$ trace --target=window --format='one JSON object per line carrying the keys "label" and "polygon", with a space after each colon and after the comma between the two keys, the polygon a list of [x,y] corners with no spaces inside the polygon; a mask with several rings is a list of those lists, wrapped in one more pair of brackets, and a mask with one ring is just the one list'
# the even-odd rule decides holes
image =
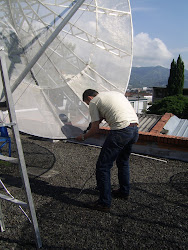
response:
{"label": "window", "polygon": [[134,108],[135,104],[134,106],[134,102],[130,102],[133,108]]}
{"label": "window", "polygon": [[143,104],[143,109],[145,109],[146,111],[147,107],[147,101],[144,101]]}

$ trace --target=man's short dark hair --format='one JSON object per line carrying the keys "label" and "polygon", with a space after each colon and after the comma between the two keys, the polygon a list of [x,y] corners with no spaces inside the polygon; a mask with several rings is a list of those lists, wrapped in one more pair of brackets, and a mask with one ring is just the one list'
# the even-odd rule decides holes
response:
{"label": "man's short dark hair", "polygon": [[90,89],[86,89],[88,90],[85,90],[82,97],[83,97],[83,101],[86,101],[88,99],[88,95],[89,96],[95,97],[98,93],[96,90]]}

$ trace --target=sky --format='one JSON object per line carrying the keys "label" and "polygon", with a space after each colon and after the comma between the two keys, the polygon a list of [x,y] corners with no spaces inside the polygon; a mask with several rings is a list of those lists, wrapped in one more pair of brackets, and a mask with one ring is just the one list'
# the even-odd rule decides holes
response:
{"label": "sky", "polygon": [[188,21],[188,0],[130,0],[131,8],[132,12],[133,30],[134,37],[133,50],[133,66],[137,67],[156,66],[160,65],[164,67],[169,68],[173,59],[176,61],[180,53],[182,59],[184,63],[185,69],[188,69],[188,33],[187,29]]}

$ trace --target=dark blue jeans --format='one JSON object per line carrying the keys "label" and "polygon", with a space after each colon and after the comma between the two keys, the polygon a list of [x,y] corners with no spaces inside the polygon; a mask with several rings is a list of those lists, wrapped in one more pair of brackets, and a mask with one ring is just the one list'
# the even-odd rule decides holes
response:
{"label": "dark blue jeans", "polygon": [[128,195],[130,187],[129,180],[129,158],[132,150],[132,146],[138,139],[138,130],[137,125],[133,127],[127,127],[123,129],[119,130],[111,130],[105,141],[100,153],[96,166],[96,174],[97,186],[99,190],[100,194],[100,198],[99,199],[102,204],[110,207],[111,203],[111,180],[110,171],[115,161],[118,169],[118,177],[120,189],[121,192]]}

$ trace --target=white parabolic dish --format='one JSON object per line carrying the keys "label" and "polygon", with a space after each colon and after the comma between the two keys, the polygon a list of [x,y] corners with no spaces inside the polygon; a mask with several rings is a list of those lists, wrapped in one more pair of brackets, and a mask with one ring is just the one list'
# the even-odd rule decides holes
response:
{"label": "white parabolic dish", "polygon": [[[125,93],[129,80],[132,62],[132,20],[129,0],[86,0],[76,12],[30,70],[26,76],[17,87],[13,93],[13,96],[18,124],[20,131],[33,135],[46,138],[59,139],[76,136],[86,128],[90,120],[87,106],[82,101],[82,94],[85,89],[91,88],[100,91],[107,91],[114,90]],[[40,50],[48,39],[70,10],[76,1],[58,0],[0,0],[0,6],[1,10],[0,15],[0,34],[1,42],[0,46],[4,47],[6,54],[8,72],[11,86],[12,86],[31,60]],[[1,95],[2,97],[2,83],[0,86]],[[5,113],[5,120],[8,119]]]}

